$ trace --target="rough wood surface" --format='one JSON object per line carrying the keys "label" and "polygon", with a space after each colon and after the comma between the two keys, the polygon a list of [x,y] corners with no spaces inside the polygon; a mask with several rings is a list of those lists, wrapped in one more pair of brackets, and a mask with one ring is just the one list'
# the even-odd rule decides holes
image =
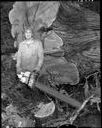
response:
{"label": "rough wood surface", "polygon": [[60,8],[59,7],[59,12],[57,16],[56,21],[54,21],[52,26],[53,26],[55,32],[62,38],[64,46],[63,44],[62,48],[65,52],[65,58],[69,61],[73,60],[77,65],[78,70],[79,70],[81,75],[87,74],[96,70],[99,70],[100,66],[100,15],[97,13],[85,8],[78,5],[73,4],[69,2],[62,2]]}

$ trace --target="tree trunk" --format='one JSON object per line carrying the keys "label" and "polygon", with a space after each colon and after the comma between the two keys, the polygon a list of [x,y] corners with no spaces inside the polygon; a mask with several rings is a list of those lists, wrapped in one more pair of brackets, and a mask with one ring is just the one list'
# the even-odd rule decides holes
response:
{"label": "tree trunk", "polygon": [[56,20],[53,24],[54,31],[62,38],[64,44],[62,48],[65,50],[65,57],[68,61],[72,61],[76,63],[79,70],[81,74],[89,74],[89,73],[94,71],[99,70],[100,66],[100,15],[88,9],[84,8],[80,6],[76,6],[73,4],[68,3],[70,2],[66,2],[66,4],[62,2],[61,6],[60,6],[58,15]]}

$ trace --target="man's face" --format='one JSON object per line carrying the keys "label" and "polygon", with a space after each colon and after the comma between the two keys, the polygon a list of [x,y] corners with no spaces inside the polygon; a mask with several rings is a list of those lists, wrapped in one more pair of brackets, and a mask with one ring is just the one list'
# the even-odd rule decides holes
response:
{"label": "man's face", "polygon": [[32,31],[29,29],[25,31],[25,35],[26,39],[30,39],[32,36]]}

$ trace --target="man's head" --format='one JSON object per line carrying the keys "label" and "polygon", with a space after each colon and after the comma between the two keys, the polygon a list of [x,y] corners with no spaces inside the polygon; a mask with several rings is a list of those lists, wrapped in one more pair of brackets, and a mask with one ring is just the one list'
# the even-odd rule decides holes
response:
{"label": "man's head", "polygon": [[25,35],[26,39],[30,39],[32,36],[32,29],[31,28],[27,28],[26,30],[25,28]]}

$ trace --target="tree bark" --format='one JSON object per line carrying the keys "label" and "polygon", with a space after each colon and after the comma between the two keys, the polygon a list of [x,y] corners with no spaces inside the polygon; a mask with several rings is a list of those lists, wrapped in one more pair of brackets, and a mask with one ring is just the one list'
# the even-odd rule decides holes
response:
{"label": "tree bark", "polygon": [[[64,44],[62,48],[65,52],[65,58],[69,61],[73,60],[76,63],[79,70],[81,74],[87,74],[92,71],[92,72],[99,69],[100,67],[100,15],[88,9],[84,8],[80,6],[79,7],[75,6],[72,2],[71,4],[67,2],[66,3],[62,3],[59,9],[59,12],[56,20],[53,24],[54,31],[62,38]],[[84,70],[80,70],[80,67],[84,68],[82,69]]]}

